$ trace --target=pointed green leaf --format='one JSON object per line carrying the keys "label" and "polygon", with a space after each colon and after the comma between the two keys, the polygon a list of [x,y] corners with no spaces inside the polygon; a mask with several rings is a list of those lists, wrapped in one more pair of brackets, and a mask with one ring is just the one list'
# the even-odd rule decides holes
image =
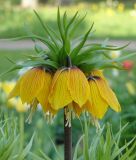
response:
{"label": "pointed green leaf", "polygon": [[52,34],[48,29],[48,27],[46,27],[46,26],[43,22],[38,13],[34,10],[34,12],[41,24],[43,28],[49,36],[57,48],[58,48],[58,45],[56,40]]}
{"label": "pointed green leaf", "polygon": [[71,59],[73,60],[79,52],[83,47],[87,39],[89,34],[93,27],[94,22],[91,27],[85,35],[83,39],[78,45],[79,46],[74,47],[76,48],[74,49],[73,50],[70,54]]}
{"label": "pointed green leaf", "polygon": [[64,41],[64,37],[63,30],[61,22],[60,14],[60,10],[58,6],[57,19],[57,21],[59,30],[62,40],[63,41]]}

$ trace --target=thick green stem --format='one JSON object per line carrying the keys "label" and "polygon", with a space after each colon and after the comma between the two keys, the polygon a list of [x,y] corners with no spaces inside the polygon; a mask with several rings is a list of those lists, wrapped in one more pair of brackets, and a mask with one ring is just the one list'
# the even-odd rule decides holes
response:
{"label": "thick green stem", "polygon": [[72,127],[67,126],[69,125],[66,126],[67,121],[66,118],[65,111],[64,113],[64,160],[72,160]]}

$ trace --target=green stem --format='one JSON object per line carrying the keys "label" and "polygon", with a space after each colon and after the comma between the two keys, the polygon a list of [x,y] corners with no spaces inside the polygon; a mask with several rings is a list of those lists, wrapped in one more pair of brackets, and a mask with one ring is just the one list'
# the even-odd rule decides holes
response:
{"label": "green stem", "polygon": [[19,125],[20,129],[20,153],[23,149],[24,145],[24,113],[20,113],[19,118],[19,123],[20,127]]}
{"label": "green stem", "polygon": [[72,67],[72,64],[70,56],[68,54],[67,59],[67,65],[68,67]]}

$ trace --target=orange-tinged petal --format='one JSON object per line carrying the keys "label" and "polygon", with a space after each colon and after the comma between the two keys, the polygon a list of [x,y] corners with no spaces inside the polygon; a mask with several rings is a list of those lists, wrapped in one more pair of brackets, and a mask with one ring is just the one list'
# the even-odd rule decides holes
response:
{"label": "orange-tinged petal", "polygon": [[101,97],[108,103],[111,108],[117,112],[121,111],[121,108],[119,103],[117,99],[115,94],[109,86],[107,82],[106,82],[102,79],[97,79],[99,80],[95,80],[99,90]]}
{"label": "orange-tinged petal", "polygon": [[56,115],[58,111],[59,110],[54,110],[52,106],[48,103],[47,105],[46,112],[48,112],[52,114],[52,115]]}
{"label": "orange-tinged petal", "polygon": [[43,86],[44,84],[45,73],[44,70],[43,70],[39,68],[34,68],[30,70],[25,73],[22,78],[20,86],[20,96],[23,103],[27,102],[28,103],[29,103],[36,97]]}
{"label": "orange-tinged petal", "polygon": [[103,71],[101,70],[95,70],[91,72],[92,77],[93,76],[97,76],[100,77],[104,79],[105,78],[103,74]]}
{"label": "orange-tinged petal", "polygon": [[38,92],[37,98],[42,107],[45,112],[47,111],[48,96],[49,94],[51,84],[52,80],[52,76],[49,72],[45,72],[44,77],[44,84],[42,88],[39,93]]}
{"label": "orange-tinged petal", "polygon": [[108,104],[107,103],[101,96],[98,88],[97,85],[94,80],[90,80],[89,82],[90,88],[90,95],[89,99],[85,105],[87,110],[89,111],[87,112],[90,112],[94,117],[99,118],[101,119],[104,115],[106,112],[108,108]]}
{"label": "orange-tinged petal", "polygon": [[84,105],[87,100],[89,96],[90,92],[90,90],[88,82],[83,72],[79,69],[75,67],[76,68],[73,68],[69,69],[68,84],[68,88],[73,101],[77,103],[80,107],[82,107],[83,103]]}
{"label": "orange-tinged petal", "polygon": [[77,116],[79,117],[83,111],[85,109],[82,107],[83,108],[79,107],[79,105],[77,103],[73,102],[72,105],[73,105],[73,109]]}
{"label": "orange-tinged petal", "polygon": [[111,108],[117,112],[121,111],[121,108],[119,103],[114,92],[113,92],[108,83],[101,70],[95,70],[97,71],[93,71],[92,74],[94,76],[96,76],[101,77],[95,80],[97,85],[102,98],[108,103]]}
{"label": "orange-tinged petal", "polygon": [[15,86],[11,92],[9,93],[8,98],[9,99],[20,95],[20,86],[22,78],[22,76],[17,82]]}
{"label": "orange-tinged petal", "polygon": [[69,104],[72,100],[69,92],[67,87],[68,79],[68,70],[66,69],[64,70],[63,68],[62,70],[58,70],[55,74],[53,78],[51,89],[51,91],[49,95],[49,102],[55,111],[56,110],[57,110],[64,107]]}

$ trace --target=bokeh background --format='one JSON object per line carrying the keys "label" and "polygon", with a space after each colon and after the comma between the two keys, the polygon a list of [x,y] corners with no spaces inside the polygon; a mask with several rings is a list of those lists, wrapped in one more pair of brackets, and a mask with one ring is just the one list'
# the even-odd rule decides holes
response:
{"label": "bokeh background", "polygon": [[[8,70],[12,65],[14,61],[20,63],[27,55],[36,53],[33,49],[34,45],[32,41],[28,40],[19,41],[15,42],[7,39],[26,35],[29,29],[39,35],[46,36],[34,14],[33,9],[35,9],[41,16],[45,23],[47,23],[55,30],[57,26],[56,21],[57,5],[61,6],[61,13],[63,13],[66,9],[69,17],[70,18],[78,9],[81,16],[85,15],[87,13],[86,19],[85,20],[77,31],[77,35],[82,35],[94,21],[94,33],[91,40],[93,42],[97,42],[101,43],[106,42],[120,47],[130,42],[129,46],[121,51],[113,51],[111,55],[115,58],[127,53],[136,52],[136,0],[4,0],[0,0],[0,74]],[[121,138],[123,144],[125,140],[129,140],[136,135],[136,65],[135,67],[136,57],[121,62],[125,69],[120,71],[115,69],[105,70],[105,73],[122,106],[122,112],[117,114],[110,110],[108,112],[105,117],[100,123],[102,125],[109,121],[112,125],[113,131],[116,133],[122,123],[122,125],[128,123],[128,126],[125,130]],[[46,153],[51,157],[55,157],[55,153],[51,139],[52,139],[60,153],[63,153],[63,113],[59,113],[52,125],[48,125],[40,109],[39,108],[34,116],[31,124],[25,123],[23,127],[25,132],[24,139],[24,144],[27,144],[35,131],[36,135],[33,143],[32,152],[39,154],[39,149]],[[13,100],[7,103],[6,99],[9,92],[14,85],[15,81],[21,73],[13,72],[0,77],[0,111],[6,113],[7,117],[13,115],[17,118],[16,122],[19,127],[21,121],[25,121],[29,114],[25,112],[26,110],[19,100]],[[74,146],[82,133],[81,130],[81,126],[78,120],[73,120],[73,144]],[[91,134],[95,134],[96,130],[93,124],[90,128]]]}

